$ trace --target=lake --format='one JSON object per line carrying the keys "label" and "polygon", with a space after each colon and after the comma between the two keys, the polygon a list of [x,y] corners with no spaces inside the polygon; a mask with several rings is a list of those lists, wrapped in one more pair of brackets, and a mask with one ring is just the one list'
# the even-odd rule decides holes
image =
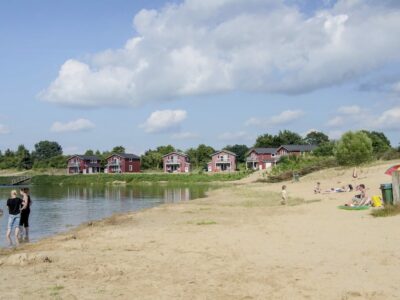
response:
{"label": "lake", "polygon": [[[132,186],[92,186],[88,187],[76,186],[32,186],[30,192],[33,203],[31,207],[30,221],[30,241],[36,241],[41,238],[53,235],[67,230],[88,221],[97,220],[108,217],[115,213],[136,211],[156,206],[165,203],[174,203],[191,200],[205,196],[210,187],[205,185],[186,185],[176,186],[157,184],[145,185],[140,184]],[[4,210],[4,214],[0,219],[0,247],[5,247],[7,244],[5,236],[7,227],[8,213],[8,209],[6,203],[11,191],[14,187],[0,187],[0,208]]]}

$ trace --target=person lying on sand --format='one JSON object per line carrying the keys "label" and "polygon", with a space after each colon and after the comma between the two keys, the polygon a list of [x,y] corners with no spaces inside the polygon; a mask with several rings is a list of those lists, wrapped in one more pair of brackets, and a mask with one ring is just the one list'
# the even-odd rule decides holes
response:
{"label": "person lying on sand", "polygon": [[326,193],[333,193],[346,192],[345,188],[344,187],[340,188],[333,188],[333,187],[330,189],[323,192]]}

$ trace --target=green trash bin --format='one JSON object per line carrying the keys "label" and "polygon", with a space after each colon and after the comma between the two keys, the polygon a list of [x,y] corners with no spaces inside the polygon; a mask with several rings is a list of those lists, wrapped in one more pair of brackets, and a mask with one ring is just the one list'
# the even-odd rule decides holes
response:
{"label": "green trash bin", "polygon": [[393,204],[393,197],[392,184],[390,183],[388,184],[381,184],[380,189],[381,189],[383,202],[386,204]]}

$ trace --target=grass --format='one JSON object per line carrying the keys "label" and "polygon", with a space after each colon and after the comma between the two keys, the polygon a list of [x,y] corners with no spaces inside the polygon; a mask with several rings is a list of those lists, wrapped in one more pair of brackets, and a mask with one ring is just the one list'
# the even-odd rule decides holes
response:
{"label": "grass", "polygon": [[195,224],[198,225],[213,225],[218,223],[212,220],[201,220],[203,221],[199,221]]}
{"label": "grass", "polygon": [[64,286],[60,285],[57,285],[49,287],[50,292],[50,296],[57,297],[58,300],[59,293],[63,288],[64,290]]}
{"label": "grass", "polygon": [[385,205],[385,207],[380,209],[373,210],[371,214],[372,216],[377,217],[386,217],[398,215],[400,214],[400,205]]}
{"label": "grass", "polygon": [[234,173],[200,174],[195,174],[191,173],[187,174],[170,174],[164,173],[152,174],[148,173],[126,174],[101,174],[79,175],[57,175],[53,176],[49,175],[40,175],[32,177],[32,183],[38,185],[86,185],[90,184],[91,185],[122,184],[133,184],[143,182],[165,182],[188,183],[195,183],[222,182],[238,180],[245,177],[250,173],[244,172],[236,172]]}

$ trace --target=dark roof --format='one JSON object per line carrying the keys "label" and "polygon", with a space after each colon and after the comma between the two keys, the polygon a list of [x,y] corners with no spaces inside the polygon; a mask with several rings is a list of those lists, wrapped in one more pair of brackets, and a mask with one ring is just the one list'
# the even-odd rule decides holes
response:
{"label": "dark roof", "polygon": [[74,155],[69,158],[67,159],[69,160],[75,157],[78,157],[83,160],[99,160],[101,159],[97,156],[89,155]]}
{"label": "dark roof", "polygon": [[124,153],[115,153],[107,157],[107,159],[113,156],[117,156],[127,159],[140,160],[140,157],[134,154]]}
{"label": "dark roof", "polygon": [[225,152],[232,155],[237,156],[234,152],[229,151],[225,149],[218,151],[212,154],[212,156],[213,156],[219,153],[224,152]]}
{"label": "dark roof", "polygon": [[254,151],[258,154],[275,154],[278,148],[254,148],[250,149],[249,153],[253,151]]}
{"label": "dark roof", "polygon": [[289,151],[309,152],[315,150],[317,147],[317,145],[283,145],[278,148],[284,148]]}
{"label": "dark roof", "polygon": [[175,152],[171,152],[163,156],[164,157],[174,154],[176,154],[187,157],[188,155],[182,152],[181,152],[173,151]]}

